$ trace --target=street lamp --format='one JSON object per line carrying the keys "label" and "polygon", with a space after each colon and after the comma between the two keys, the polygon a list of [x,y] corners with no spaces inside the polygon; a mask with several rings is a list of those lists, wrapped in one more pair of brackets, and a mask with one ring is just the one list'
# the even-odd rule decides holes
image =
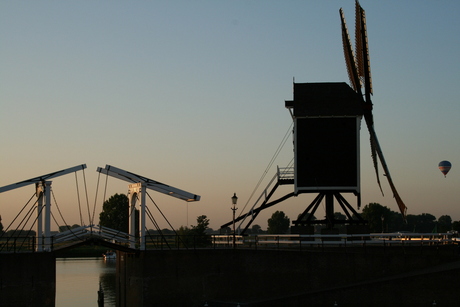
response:
{"label": "street lamp", "polygon": [[235,234],[236,236],[235,229],[235,211],[239,208],[236,208],[236,206],[238,198],[236,195],[236,193],[234,193],[234,194],[231,198],[233,207],[231,209],[233,212],[233,248],[235,248],[236,240]]}
{"label": "street lamp", "polygon": [[382,227],[382,233],[384,233],[384,215],[381,215]]}

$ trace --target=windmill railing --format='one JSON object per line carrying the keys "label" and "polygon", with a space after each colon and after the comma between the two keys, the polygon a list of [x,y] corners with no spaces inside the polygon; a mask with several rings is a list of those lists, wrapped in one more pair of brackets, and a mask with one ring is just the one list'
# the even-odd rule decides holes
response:
{"label": "windmill railing", "polygon": [[294,167],[278,167],[277,170],[277,174],[278,180],[279,182],[288,181],[293,181],[294,179]]}

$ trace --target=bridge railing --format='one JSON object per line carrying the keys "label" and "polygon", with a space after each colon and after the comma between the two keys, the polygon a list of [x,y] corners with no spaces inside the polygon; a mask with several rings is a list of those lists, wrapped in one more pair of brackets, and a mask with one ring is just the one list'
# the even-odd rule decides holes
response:
{"label": "bridge railing", "polygon": [[[298,249],[335,247],[372,246],[423,246],[451,244],[460,244],[460,240],[451,233],[373,233],[369,234],[350,234],[306,235],[292,234],[280,235],[266,234],[242,236],[238,235],[188,235],[172,234],[168,235],[150,234],[146,236],[146,250],[153,250],[189,249],[208,248],[220,249],[231,248],[268,249]],[[33,235],[28,237],[4,237],[0,239],[0,252],[36,252],[36,239]],[[99,236],[109,241],[114,241],[124,245],[128,244],[129,238],[116,232],[112,234],[110,229],[105,230],[95,227],[89,232],[82,229],[75,231],[72,236],[81,238],[86,234],[94,233],[101,229]],[[71,234],[63,232],[60,236],[52,236],[52,248],[69,241]],[[233,243],[235,238],[235,246]]]}
{"label": "bridge railing", "polygon": [[202,236],[186,235],[149,235],[146,240],[146,244],[147,250],[156,249],[176,249],[213,248],[234,248],[233,241],[235,237],[235,246],[238,248],[265,249],[294,249],[328,247],[367,246],[419,246],[428,245],[451,244],[457,242],[451,233],[375,233],[367,234],[357,234],[301,235],[297,234],[275,235],[268,234],[241,236],[242,235],[217,235],[215,234]]}
{"label": "bridge railing", "polygon": [[62,232],[53,236],[53,243],[56,244],[77,240],[81,240],[81,239],[91,235],[95,235],[106,240],[116,241],[123,243],[128,243],[130,239],[129,234],[116,230],[106,227],[98,225],[85,225]]}
{"label": "bridge railing", "polygon": [[0,252],[5,252],[9,253],[14,252],[12,253],[21,252],[34,252],[36,248],[36,237],[34,236],[18,236],[16,237],[4,237],[0,238]]}

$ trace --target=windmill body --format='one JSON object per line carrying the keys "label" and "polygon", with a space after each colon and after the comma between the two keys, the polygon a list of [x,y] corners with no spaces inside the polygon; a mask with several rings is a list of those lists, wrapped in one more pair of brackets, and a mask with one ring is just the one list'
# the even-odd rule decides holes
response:
{"label": "windmill body", "polygon": [[294,189],[296,194],[303,191],[312,191],[331,190],[356,193],[360,193],[359,174],[359,136],[360,124],[363,113],[362,102],[359,96],[345,83],[296,83],[294,87],[294,100],[285,102],[286,107],[290,109],[294,122],[295,185]]}
{"label": "windmill body", "polygon": [[[358,207],[360,203],[360,129],[363,112],[363,100],[352,88],[345,83],[294,83],[294,100],[285,102],[285,106],[289,109],[294,121],[294,190],[296,195],[304,193],[318,193],[318,196],[297,219],[293,221],[292,233],[313,233],[313,224],[327,225],[326,230],[332,230],[336,224],[346,224],[350,229],[352,225],[365,225],[366,223],[341,194],[346,193],[353,193],[357,198]],[[311,219],[323,200],[325,200],[325,218],[317,220]],[[341,206],[348,218],[347,220],[336,220],[334,215],[336,203]]]}

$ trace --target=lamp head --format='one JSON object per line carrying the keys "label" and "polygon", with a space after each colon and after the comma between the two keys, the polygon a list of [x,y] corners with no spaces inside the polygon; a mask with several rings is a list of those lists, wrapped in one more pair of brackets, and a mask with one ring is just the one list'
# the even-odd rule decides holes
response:
{"label": "lamp head", "polygon": [[234,194],[231,199],[232,199],[232,204],[235,205],[237,204],[238,196],[237,198],[236,193],[234,193]]}

